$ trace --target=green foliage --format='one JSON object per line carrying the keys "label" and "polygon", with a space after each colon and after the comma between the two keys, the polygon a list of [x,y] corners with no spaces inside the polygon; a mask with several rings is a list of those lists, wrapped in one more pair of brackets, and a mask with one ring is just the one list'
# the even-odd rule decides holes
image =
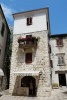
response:
{"label": "green foliage", "polygon": [[12,48],[12,33],[8,33],[7,39],[5,52],[5,56],[4,67],[4,71],[7,78],[7,84],[6,88],[9,88],[9,84],[10,76],[10,65],[11,61],[10,63],[11,58]]}

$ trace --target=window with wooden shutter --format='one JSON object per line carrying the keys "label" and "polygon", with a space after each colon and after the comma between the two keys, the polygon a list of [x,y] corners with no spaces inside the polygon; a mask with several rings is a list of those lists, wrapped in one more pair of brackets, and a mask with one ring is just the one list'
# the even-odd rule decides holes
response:
{"label": "window with wooden shutter", "polygon": [[55,41],[57,42],[57,46],[63,46],[63,39],[61,38],[59,38]]}
{"label": "window with wooden shutter", "polygon": [[32,53],[26,53],[25,62],[28,63],[32,63]]}
{"label": "window with wooden shutter", "polygon": [[32,41],[32,35],[26,35],[26,44],[30,44],[28,45],[32,44],[31,39]]}
{"label": "window with wooden shutter", "polygon": [[32,25],[32,18],[30,17],[28,18],[27,19],[27,25]]}
{"label": "window with wooden shutter", "polygon": [[2,23],[1,35],[4,36],[4,31],[5,27],[4,23]]}
{"label": "window with wooden shutter", "polygon": [[26,35],[26,38],[32,38],[32,35]]}

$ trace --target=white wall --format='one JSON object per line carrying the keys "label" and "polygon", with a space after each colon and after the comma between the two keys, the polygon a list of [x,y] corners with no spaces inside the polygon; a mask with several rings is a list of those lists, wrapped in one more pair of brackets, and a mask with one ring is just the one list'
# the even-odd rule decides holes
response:
{"label": "white wall", "polygon": [[27,26],[26,24],[27,22],[26,23],[27,19],[26,21],[27,17],[26,17],[22,16],[24,17],[19,17],[15,19],[14,24],[14,32],[12,33],[16,34],[20,34],[25,33],[34,32],[38,31],[47,30],[46,18],[46,14],[44,13],[39,13],[41,14],[37,14],[33,16],[32,17],[32,25]]}
{"label": "white wall", "polygon": [[[63,46],[62,47],[58,47],[56,44],[56,38],[54,38],[50,39],[51,51],[51,60],[53,61],[53,65],[52,78],[52,82],[60,84],[59,83],[58,75],[59,73],[56,74],[55,72],[59,70],[60,71],[65,70],[67,70],[67,37],[66,37],[64,38],[63,39]],[[59,56],[55,55],[59,53],[64,53],[65,55],[65,65],[63,66],[58,66],[58,57]],[[66,75],[66,85],[67,83],[67,73]],[[65,73],[64,71],[62,72]],[[62,74],[62,73],[61,72],[61,74]]]}
{"label": "white wall", "polygon": [[[50,40],[51,50],[51,58],[53,62],[53,67],[55,71],[59,70],[63,70],[62,69],[64,70],[67,69],[67,38],[64,38],[63,41],[63,46],[62,47],[58,47],[56,44],[56,38]],[[65,65],[63,66],[58,66],[58,58],[57,54],[59,53],[64,53],[65,55],[64,56],[65,60],[64,58],[65,62]]]}
{"label": "white wall", "polygon": [[53,68],[52,73],[52,83],[57,83],[59,86],[59,81],[58,74],[55,74],[55,70]]}

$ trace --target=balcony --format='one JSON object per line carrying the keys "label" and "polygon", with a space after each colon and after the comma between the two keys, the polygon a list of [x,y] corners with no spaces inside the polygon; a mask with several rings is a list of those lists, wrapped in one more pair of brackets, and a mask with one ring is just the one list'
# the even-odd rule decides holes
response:
{"label": "balcony", "polygon": [[25,48],[35,48],[36,50],[37,46],[38,38],[34,37],[30,36],[32,37],[21,38],[21,36],[18,40],[19,46],[19,48],[27,49]]}

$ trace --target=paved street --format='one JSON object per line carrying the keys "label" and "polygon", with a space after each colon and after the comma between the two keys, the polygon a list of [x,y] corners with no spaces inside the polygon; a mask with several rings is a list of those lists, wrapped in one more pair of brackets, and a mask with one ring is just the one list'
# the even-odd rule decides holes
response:
{"label": "paved street", "polygon": [[33,100],[31,99],[38,100],[67,100],[67,88],[64,87],[59,89],[54,89],[53,88],[51,97],[30,97],[18,96],[14,96],[3,94],[4,95],[0,97],[0,100]]}

